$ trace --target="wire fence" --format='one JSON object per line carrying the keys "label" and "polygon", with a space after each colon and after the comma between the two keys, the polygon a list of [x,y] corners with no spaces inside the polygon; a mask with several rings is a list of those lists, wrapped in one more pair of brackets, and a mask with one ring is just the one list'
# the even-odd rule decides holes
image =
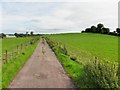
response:
{"label": "wire fence", "polygon": [[23,54],[24,54],[23,50],[26,50],[24,49],[38,41],[40,37],[39,36],[35,36],[37,37],[34,37],[30,40],[26,42],[24,42],[18,45],[12,49],[10,51],[6,50],[3,52],[2,53],[2,62],[5,64],[9,62],[10,60],[14,60],[18,55],[22,53]]}

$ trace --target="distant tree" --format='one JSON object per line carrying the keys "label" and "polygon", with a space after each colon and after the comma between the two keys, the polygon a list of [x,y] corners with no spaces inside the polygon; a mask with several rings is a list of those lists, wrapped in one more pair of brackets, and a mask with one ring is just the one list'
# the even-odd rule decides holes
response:
{"label": "distant tree", "polygon": [[37,34],[37,36],[40,36],[40,34]]}
{"label": "distant tree", "polygon": [[17,33],[13,34],[17,37],[19,37],[19,34]]}
{"label": "distant tree", "polygon": [[1,33],[0,36],[2,38],[3,38],[7,36],[3,33]]}
{"label": "distant tree", "polygon": [[28,32],[25,33],[28,34]]}
{"label": "distant tree", "polygon": [[115,33],[116,33],[116,31],[112,31]]}
{"label": "distant tree", "polygon": [[116,31],[120,37],[120,28],[117,28]]}
{"label": "distant tree", "polygon": [[28,32],[26,32],[26,36],[28,36]]}
{"label": "distant tree", "polygon": [[104,25],[100,23],[97,25],[97,29],[98,28],[102,29],[104,26]]}
{"label": "distant tree", "polygon": [[107,34],[117,36],[117,33],[115,32],[110,32]]}
{"label": "distant tree", "polygon": [[33,36],[33,32],[30,32],[31,36]]}
{"label": "distant tree", "polygon": [[26,37],[26,34],[21,33],[19,34],[17,33],[13,34],[17,37]]}
{"label": "distant tree", "polygon": [[84,31],[84,30],[80,32],[82,33],[86,32]]}
{"label": "distant tree", "polygon": [[98,27],[94,26],[91,26],[91,31],[94,33],[96,33],[96,28]]}
{"label": "distant tree", "polygon": [[19,37],[26,37],[26,34],[21,33],[20,32]]}
{"label": "distant tree", "polygon": [[96,32],[99,33],[101,33],[102,29],[104,26],[103,24],[99,23],[97,26]]}
{"label": "distant tree", "polygon": [[96,28],[96,26],[91,26],[91,28],[86,28],[84,32],[83,30],[82,33],[85,32],[90,33],[88,32],[95,33],[99,33],[112,35],[117,36],[117,35],[120,36],[120,28],[117,28],[116,31],[110,32],[110,29],[105,27],[104,26],[103,24],[99,23]]}
{"label": "distant tree", "polygon": [[109,28],[102,28],[102,29],[101,33],[103,34],[107,34],[111,31],[110,30]]}
{"label": "distant tree", "polygon": [[91,32],[91,28],[87,28],[86,27],[85,32]]}

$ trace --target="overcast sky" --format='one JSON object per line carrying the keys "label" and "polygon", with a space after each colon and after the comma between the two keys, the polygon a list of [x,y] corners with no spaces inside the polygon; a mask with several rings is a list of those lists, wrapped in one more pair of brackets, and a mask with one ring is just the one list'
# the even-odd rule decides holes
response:
{"label": "overcast sky", "polygon": [[[16,33],[14,32],[21,33],[25,33],[27,30],[28,32],[32,31],[36,33],[56,33],[75,32],[79,32],[84,29],[93,25],[97,25],[99,23],[103,23],[105,26],[106,27],[110,28],[111,31],[115,31],[115,30],[118,26],[118,0],[106,0],[102,1],[92,0],[84,0],[74,0],[74,2],[71,0],[67,1],[69,0],[49,0],[49,3],[48,0],[39,0],[2,0],[2,1],[0,4],[0,10],[1,14],[0,23],[0,27],[2,26],[1,30],[0,32],[9,33]],[[1,22],[2,20],[2,24]]]}

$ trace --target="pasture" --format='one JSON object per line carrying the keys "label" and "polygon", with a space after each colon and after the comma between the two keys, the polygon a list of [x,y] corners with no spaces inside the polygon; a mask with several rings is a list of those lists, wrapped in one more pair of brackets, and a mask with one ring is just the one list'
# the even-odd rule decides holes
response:
{"label": "pasture", "polygon": [[32,37],[28,37],[24,38],[6,38],[2,39],[2,52],[4,52],[6,50],[10,51],[11,50],[16,47],[16,46],[21,44],[22,43],[30,41]]}
{"label": "pasture", "polygon": [[118,60],[118,37],[114,36],[106,35],[98,34],[86,33],[83,33],[79,34],[62,34],[54,35],[50,35],[48,36],[52,39],[51,40],[59,42],[64,45],[65,45],[67,49],[69,54],[77,57],[80,62],[84,62],[89,60],[95,57],[96,57],[102,60],[106,60],[113,61],[117,62]]}
{"label": "pasture", "polygon": [[78,87],[83,88],[118,88],[119,86],[119,80],[118,78],[119,74],[115,74],[118,72],[118,37],[114,36],[107,35],[101,34],[84,33],[78,34],[62,34],[50,35],[46,35],[46,39],[48,43],[52,49],[55,53],[57,57],[60,61],[64,67],[64,68],[71,78],[75,81],[75,85]]}

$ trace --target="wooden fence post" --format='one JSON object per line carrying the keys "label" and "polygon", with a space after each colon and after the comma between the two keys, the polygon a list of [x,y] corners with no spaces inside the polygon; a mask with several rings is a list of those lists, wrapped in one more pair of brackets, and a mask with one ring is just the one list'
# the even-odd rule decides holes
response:
{"label": "wooden fence post", "polygon": [[21,45],[21,53],[22,51],[22,43]]}
{"label": "wooden fence post", "polygon": [[17,55],[18,53],[18,44],[17,46]]}
{"label": "wooden fence post", "polygon": [[8,54],[7,49],[5,53],[5,58],[7,64],[8,55],[6,54]]}
{"label": "wooden fence post", "polygon": [[10,54],[11,59],[12,61],[12,50]]}
{"label": "wooden fence post", "polygon": [[14,48],[12,51],[12,60],[14,57]]}
{"label": "wooden fence post", "polygon": [[27,44],[26,42],[26,46],[27,48]]}

